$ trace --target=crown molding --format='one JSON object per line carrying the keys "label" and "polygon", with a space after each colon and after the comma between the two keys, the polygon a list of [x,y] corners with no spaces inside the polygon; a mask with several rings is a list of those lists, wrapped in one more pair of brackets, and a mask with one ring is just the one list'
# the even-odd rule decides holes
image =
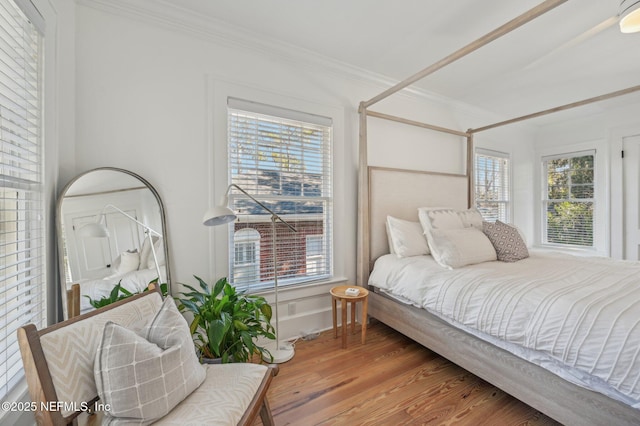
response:
{"label": "crown molding", "polygon": [[[374,90],[373,95],[397,84],[399,80],[331,58],[286,42],[268,38],[245,28],[236,27],[216,18],[199,15],[188,9],[181,7],[166,0],[75,0],[76,4],[175,31],[210,42],[236,49],[243,49],[252,53],[292,64],[299,68],[305,68],[316,73],[320,67],[324,74],[332,74],[340,78],[346,78],[360,85],[365,84]],[[410,86],[395,94],[396,97],[436,103],[450,108],[458,113],[485,120],[489,117],[495,117],[495,122],[505,120],[504,116],[461,101],[443,96],[415,86]],[[539,127],[527,122],[523,127],[534,131]]]}
{"label": "crown molding", "polygon": [[[277,57],[279,61],[293,62],[296,66],[318,71],[318,67],[322,67],[323,71],[358,82],[373,85],[376,89],[383,90],[396,84],[399,80],[358,67],[334,59],[283,41],[266,38],[247,29],[234,26],[215,18],[202,16],[164,0],[138,0],[134,2],[129,0],[75,0],[76,4],[180,32],[203,40],[238,49],[243,49],[272,58]],[[401,96],[451,105],[463,105],[460,102],[417,87],[409,87],[397,94]],[[475,107],[464,104],[465,109]]]}

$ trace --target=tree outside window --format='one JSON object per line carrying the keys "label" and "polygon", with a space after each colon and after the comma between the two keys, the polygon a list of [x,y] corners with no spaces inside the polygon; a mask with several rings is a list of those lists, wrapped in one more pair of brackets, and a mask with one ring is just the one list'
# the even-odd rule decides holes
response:
{"label": "tree outside window", "polygon": [[545,233],[546,243],[586,247],[593,247],[594,180],[594,161],[595,153],[580,153],[578,154],[543,159],[544,167],[546,174],[546,198],[544,202]]}

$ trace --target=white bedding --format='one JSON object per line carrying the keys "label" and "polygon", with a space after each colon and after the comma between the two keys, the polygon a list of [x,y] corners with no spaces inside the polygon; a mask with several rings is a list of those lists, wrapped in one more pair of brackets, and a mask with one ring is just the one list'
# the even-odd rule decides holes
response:
{"label": "white bedding", "polygon": [[133,271],[118,275],[114,275],[101,279],[80,281],[80,312],[83,313],[93,309],[87,296],[94,300],[98,300],[104,297],[108,297],[115,286],[120,282],[120,286],[133,293],[140,292],[147,288],[148,284],[158,276],[157,269],[153,268]]}
{"label": "white bedding", "polygon": [[378,259],[369,279],[369,284],[397,296],[505,349],[538,364],[575,383],[603,393],[640,409],[640,262],[618,261],[606,258],[580,257],[557,253],[532,252],[531,257],[514,263],[488,262],[452,270],[442,268],[429,255],[401,258],[388,254]]}

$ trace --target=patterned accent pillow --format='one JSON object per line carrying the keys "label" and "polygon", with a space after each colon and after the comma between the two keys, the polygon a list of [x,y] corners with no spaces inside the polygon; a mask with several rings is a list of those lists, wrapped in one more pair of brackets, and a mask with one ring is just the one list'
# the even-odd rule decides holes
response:
{"label": "patterned accent pillow", "polygon": [[529,253],[525,244],[517,228],[496,220],[496,223],[483,222],[483,231],[487,236],[495,248],[498,260],[509,262],[514,262],[529,257]]}
{"label": "patterned accent pillow", "polygon": [[198,361],[187,322],[179,312],[172,298],[168,296],[151,322],[140,334],[111,322],[106,322],[101,343],[98,347],[94,368],[94,375],[101,402],[110,406],[107,422],[111,423],[130,422],[145,424],[157,420],[168,413],[185,398],[201,385],[206,375],[206,371]]}

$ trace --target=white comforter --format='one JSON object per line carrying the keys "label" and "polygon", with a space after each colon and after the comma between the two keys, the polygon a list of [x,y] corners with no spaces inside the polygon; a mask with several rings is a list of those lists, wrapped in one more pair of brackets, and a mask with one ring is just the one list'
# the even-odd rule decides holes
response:
{"label": "white comforter", "polygon": [[99,300],[104,297],[108,297],[115,286],[120,283],[122,287],[132,293],[137,293],[146,289],[150,282],[157,278],[158,274],[155,268],[132,271],[118,275],[114,275],[101,279],[80,281],[80,312],[84,313],[93,309],[90,303],[89,298],[93,300]]}
{"label": "white comforter", "polygon": [[440,316],[448,321],[493,337],[506,349],[519,352],[513,343],[529,349],[525,357],[563,376],[574,382],[602,392],[640,409],[640,262],[618,261],[606,258],[580,257],[557,253],[533,253],[531,257],[514,263],[494,261],[452,270],[443,269],[428,255],[398,259],[395,255],[382,256],[375,264],[369,283]]}

